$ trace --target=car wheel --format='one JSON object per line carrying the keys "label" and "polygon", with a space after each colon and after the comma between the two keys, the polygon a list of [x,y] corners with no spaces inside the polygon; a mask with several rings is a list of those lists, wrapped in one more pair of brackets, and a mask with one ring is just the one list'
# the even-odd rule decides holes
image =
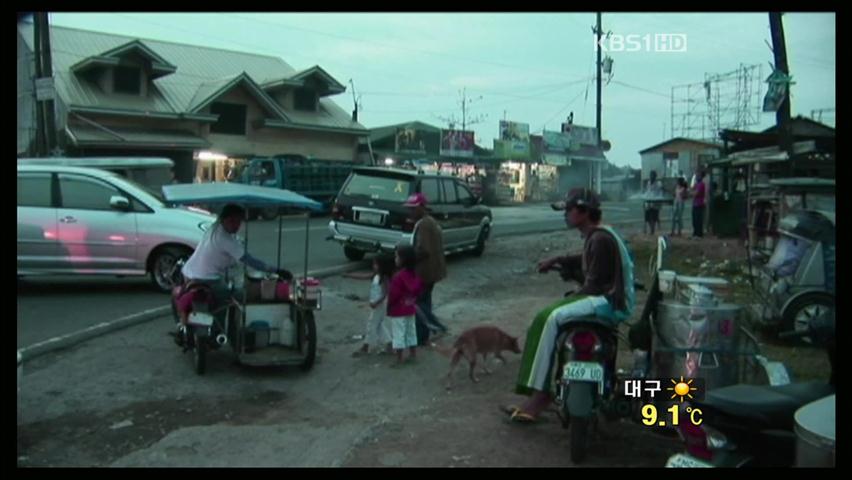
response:
{"label": "car wheel", "polygon": [[366,252],[353,247],[345,246],[344,251],[346,258],[352,261],[361,261],[364,257]]}
{"label": "car wheel", "polygon": [[[808,330],[810,320],[823,314],[828,310],[835,307],[835,299],[830,294],[824,293],[810,293],[801,296],[793,301],[785,310],[783,316],[783,330],[800,332]],[[801,337],[801,342],[808,344],[812,343],[811,337]]]}
{"label": "car wheel", "polygon": [[482,228],[477,239],[476,247],[471,252],[473,256],[479,257],[484,253],[486,240],[487,239],[489,230],[487,226]]}
{"label": "car wheel", "polygon": [[179,285],[182,281],[182,274],[175,268],[179,259],[187,259],[192,253],[191,249],[176,247],[168,247],[159,250],[155,253],[150,263],[150,275],[152,283],[158,290],[164,293],[171,293],[174,286]]}

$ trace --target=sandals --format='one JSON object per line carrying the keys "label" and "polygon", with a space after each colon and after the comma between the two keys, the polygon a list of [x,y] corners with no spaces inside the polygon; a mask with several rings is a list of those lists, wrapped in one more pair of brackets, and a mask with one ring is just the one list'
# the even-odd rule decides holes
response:
{"label": "sandals", "polygon": [[538,418],[525,412],[520,407],[513,405],[508,406],[500,406],[500,411],[508,415],[507,421],[508,423],[527,424],[533,424],[538,422]]}
{"label": "sandals", "polygon": [[532,424],[537,423],[537,418],[533,416],[522,411],[518,410],[511,415],[510,420],[512,423],[527,424]]}

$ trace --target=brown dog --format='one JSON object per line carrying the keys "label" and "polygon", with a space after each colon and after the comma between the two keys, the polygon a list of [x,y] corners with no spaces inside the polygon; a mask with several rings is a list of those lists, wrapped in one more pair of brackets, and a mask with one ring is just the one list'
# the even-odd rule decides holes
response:
{"label": "brown dog", "polygon": [[517,337],[512,337],[497,327],[485,325],[474,327],[462,333],[458,338],[451,349],[444,352],[452,355],[450,370],[446,377],[448,381],[447,388],[450,388],[451,377],[460,359],[464,357],[468,360],[470,368],[469,373],[471,380],[475,383],[479,381],[475,373],[475,368],[477,364],[477,355],[482,355],[483,359],[482,369],[487,374],[491,373],[487,368],[487,355],[492,352],[504,364],[505,360],[501,355],[504,350],[521,353]]}

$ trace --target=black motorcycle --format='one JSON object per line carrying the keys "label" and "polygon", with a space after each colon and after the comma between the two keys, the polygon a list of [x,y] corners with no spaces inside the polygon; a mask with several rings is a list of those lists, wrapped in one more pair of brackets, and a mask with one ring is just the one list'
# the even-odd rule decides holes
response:
{"label": "black motorcycle", "polygon": [[708,391],[704,400],[690,402],[689,408],[699,408],[702,413],[703,422],[697,426],[687,421],[680,425],[679,434],[685,443],[686,451],[670,457],[666,467],[734,467],[757,466],[794,467],[797,437],[794,431],[794,414],[800,407],[835,393],[835,322],[833,309],[822,315],[811,319],[807,330],[801,331],[784,332],[780,336],[790,338],[808,337],[816,344],[826,348],[831,366],[829,383],[814,382],[794,383],[778,386],[747,385],[739,384]]}

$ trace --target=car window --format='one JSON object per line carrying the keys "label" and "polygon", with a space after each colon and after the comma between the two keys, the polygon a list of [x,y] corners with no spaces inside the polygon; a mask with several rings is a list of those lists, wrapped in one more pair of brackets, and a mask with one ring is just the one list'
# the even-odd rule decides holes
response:
{"label": "car window", "polygon": [[421,192],[426,198],[428,202],[433,203],[442,203],[441,198],[439,191],[439,183],[437,179],[427,179],[429,178],[421,180],[420,194]]}
{"label": "car window", "polygon": [[458,193],[459,203],[469,205],[472,201],[473,196],[470,192],[467,187],[459,183],[456,184],[456,189]]}
{"label": "car window", "polygon": [[17,179],[17,206],[34,207],[51,207],[51,174],[46,172],[19,172]]}
{"label": "car window", "polygon": [[442,181],[444,189],[444,197],[445,201],[442,203],[453,204],[458,203],[458,198],[455,187],[455,181],[451,179],[446,179]]}
{"label": "car window", "polygon": [[353,173],[342,194],[349,196],[365,196],[371,199],[402,203],[407,199],[410,194],[411,188],[411,181],[406,178],[398,178],[383,176],[374,176],[357,173]]}
{"label": "car window", "polygon": [[71,209],[96,210],[111,210],[110,203],[110,197],[121,194],[116,188],[94,178],[77,175],[59,174],[59,180],[62,203],[61,207]]}

